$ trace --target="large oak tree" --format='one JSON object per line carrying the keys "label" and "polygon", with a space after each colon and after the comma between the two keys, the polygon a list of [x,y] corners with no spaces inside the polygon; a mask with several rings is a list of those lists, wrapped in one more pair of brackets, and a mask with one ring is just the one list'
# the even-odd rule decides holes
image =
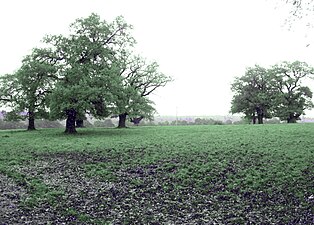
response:
{"label": "large oak tree", "polygon": [[245,117],[251,120],[255,124],[257,119],[259,124],[262,124],[264,118],[269,118],[272,106],[271,101],[274,97],[275,93],[269,82],[267,70],[261,66],[255,65],[255,67],[251,67],[247,69],[244,76],[238,77],[234,81],[231,86],[232,91],[235,93],[232,100],[231,105],[232,103],[231,112],[234,113],[244,113]]}
{"label": "large oak tree", "polygon": [[75,122],[79,114],[88,113],[98,118],[103,118],[111,114],[114,107],[113,103],[116,97],[115,93],[123,92],[121,81],[121,77],[116,76],[119,70],[116,54],[120,49],[128,48],[134,44],[134,40],[129,33],[131,26],[126,23],[122,17],[118,17],[112,22],[102,21],[98,15],[94,14],[86,18],[78,19],[70,26],[72,33],[68,36],[50,36],[45,39],[46,43],[50,44],[54,52],[54,56],[58,61],[58,80],[50,97],[50,106],[52,118],[66,118],[66,133],[76,133]]}

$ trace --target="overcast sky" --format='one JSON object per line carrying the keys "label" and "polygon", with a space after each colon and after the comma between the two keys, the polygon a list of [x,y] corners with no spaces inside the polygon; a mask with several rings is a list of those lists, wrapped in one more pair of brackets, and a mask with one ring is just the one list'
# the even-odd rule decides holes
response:
{"label": "overcast sky", "polygon": [[[274,1],[258,0],[221,0],[217,1],[203,0],[69,0],[11,0],[0,2],[0,22],[1,28],[0,43],[1,47],[0,62],[0,74],[11,73],[19,67],[22,58],[31,51],[33,47],[39,46],[42,39],[46,34],[65,34],[68,30],[69,24],[78,18],[88,16],[94,12],[100,15],[102,19],[112,21],[116,16],[123,15],[128,23],[134,26],[133,35],[137,41],[136,50],[149,60],[156,60],[159,64],[162,72],[173,77],[175,81],[158,90],[151,98],[156,104],[159,115],[173,115],[177,114],[182,116],[229,115],[231,96],[230,86],[235,76],[243,76],[246,68],[258,64],[262,66],[272,65],[285,60],[289,61],[298,60],[314,65],[314,38],[313,31],[297,25],[290,31],[284,26],[284,21],[288,14],[284,7],[275,8]],[[314,92],[313,80],[309,85]],[[307,115],[314,116],[313,110]]]}

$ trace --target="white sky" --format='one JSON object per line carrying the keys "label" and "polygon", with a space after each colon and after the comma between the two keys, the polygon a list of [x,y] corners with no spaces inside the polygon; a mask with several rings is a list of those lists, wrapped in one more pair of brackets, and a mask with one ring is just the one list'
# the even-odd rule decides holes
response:
{"label": "white sky", "polygon": [[[231,96],[230,86],[235,76],[243,76],[246,68],[255,64],[267,66],[286,60],[291,61],[296,60],[305,61],[314,66],[314,39],[313,30],[307,30],[302,26],[296,26],[292,32],[283,26],[285,19],[288,15],[287,11],[281,7],[275,9],[273,1],[259,0],[152,0],[58,0],[52,1],[44,0],[12,0],[0,2],[0,23],[1,27],[0,44],[0,74],[11,73],[20,66],[21,59],[34,47],[39,46],[44,34],[65,34],[68,30],[69,24],[78,18],[89,16],[93,11],[103,18],[111,22],[116,16],[123,15],[128,23],[134,26],[133,35],[137,41],[136,50],[149,60],[155,60],[159,63],[162,72],[173,77],[175,81],[158,90],[151,98],[156,104],[159,115],[175,115],[176,111],[180,116],[229,115]],[[307,84],[314,90],[314,79]],[[307,116],[314,116],[314,112],[310,111]]]}

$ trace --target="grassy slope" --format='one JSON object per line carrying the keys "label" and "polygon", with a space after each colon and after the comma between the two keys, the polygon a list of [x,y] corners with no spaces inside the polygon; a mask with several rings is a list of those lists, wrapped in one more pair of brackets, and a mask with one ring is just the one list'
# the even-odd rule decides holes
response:
{"label": "grassy slope", "polygon": [[5,221],[14,216],[16,222],[21,222],[47,220],[64,222],[75,221],[82,223],[151,223],[155,222],[164,223],[232,223],[237,224],[251,221],[253,223],[310,223],[313,217],[313,209],[314,133],[314,124],[278,125],[250,126],[249,125],[229,126],[156,127],[141,127],[123,130],[117,129],[81,129],[78,135],[72,136],[63,135],[60,129],[41,130],[33,132],[15,131],[0,131],[0,172],[9,177],[12,187],[20,191],[15,198],[18,210],[7,210],[1,220]]}

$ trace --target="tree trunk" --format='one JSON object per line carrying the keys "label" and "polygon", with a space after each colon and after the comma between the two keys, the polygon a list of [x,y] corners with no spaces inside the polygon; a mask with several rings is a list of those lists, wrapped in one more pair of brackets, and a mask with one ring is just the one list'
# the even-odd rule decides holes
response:
{"label": "tree trunk", "polygon": [[76,114],[77,114],[75,110],[73,109],[68,109],[70,110],[66,110],[67,119],[66,120],[66,128],[65,133],[69,134],[73,134],[77,133],[75,125],[76,118]]}
{"label": "tree trunk", "polygon": [[28,114],[28,126],[27,130],[32,131],[30,130],[35,130],[35,115],[33,111],[29,111]]}
{"label": "tree trunk", "polygon": [[122,113],[124,114],[119,114],[119,121],[118,128],[126,128],[126,121],[127,113]]}
{"label": "tree trunk", "polygon": [[256,116],[254,115],[253,114],[252,119],[253,124],[256,124]]}
{"label": "tree trunk", "polygon": [[80,119],[76,120],[76,127],[79,128],[83,128],[84,126],[84,121]]}
{"label": "tree trunk", "polygon": [[258,123],[259,124],[263,124],[264,110],[262,108],[258,107],[257,106],[256,111]]}
{"label": "tree trunk", "polygon": [[287,118],[287,123],[297,123],[297,120],[299,120],[299,118],[301,115],[302,114],[290,113],[289,118]]}
{"label": "tree trunk", "polygon": [[290,117],[287,119],[287,123],[296,123],[297,121],[298,120],[294,117]]}
{"label": "tree trunk", "polygon": [[258,124],[263,124],[263,114],[259,114],[258,117]]}

